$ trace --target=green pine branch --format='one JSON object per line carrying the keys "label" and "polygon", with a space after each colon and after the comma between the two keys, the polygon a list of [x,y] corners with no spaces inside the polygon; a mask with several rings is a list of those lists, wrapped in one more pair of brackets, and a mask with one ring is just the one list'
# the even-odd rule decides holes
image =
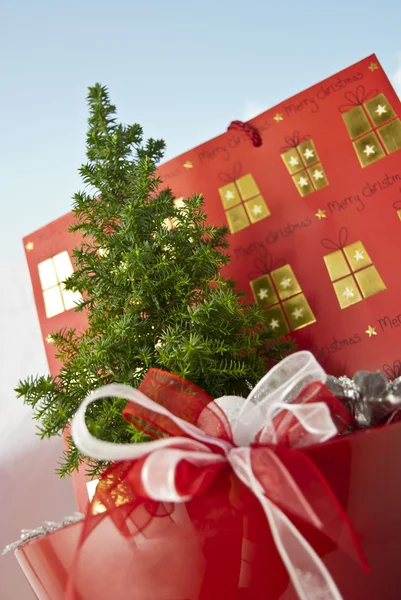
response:
{"label": "green pine branch", "polygon": [[[86,190],[75,194],[73,208],[75,223],[70,229],[83,235],[83,243],[73,251],[76,269],[65,283],[67,289],[81,293],[83,299],[76,309],[85,312],[89,323],[86,331],[65,330],[53,333],[52,341],[63,366],[58,376],[29,377],[17,384],[16,393],[32,408],[41,438],[59,435],[64,431],[81,402],[93,389],[111,382],[122,383],[138,387],[149,368],[154,367],[170,371],[191,381],[214,397],[233,394],[245,396],[270,365],[284,357],[293,347],[288,340],[273,340],[268,336],[264,313],[255,306],[245,304],[231,281],[221,276],[221,269],[229,263],[227,228],[208,225],[201,195],[194,195],[177,208],[170,190],[164,188],[156,174],[157,165],[163,155],[164,142],[159,140],[144,141],[141,127],[135,124],[126,126],[117,122],[115,107],[110,101],[107,89],[97,84],[89,89],[88,102],[87,163],[79,169]],[[101,439],[123,443],[138,442],[144,437],[120,416],[125,401],[117,399],[96,402],[89,407],[87,421],[91,432]],[[62,475],[71,474],[85,460],[68,437],[68,448],[62,456],[58,472]],[[86,460],[89,472],[95,476],[105,466],[98,461]]]}

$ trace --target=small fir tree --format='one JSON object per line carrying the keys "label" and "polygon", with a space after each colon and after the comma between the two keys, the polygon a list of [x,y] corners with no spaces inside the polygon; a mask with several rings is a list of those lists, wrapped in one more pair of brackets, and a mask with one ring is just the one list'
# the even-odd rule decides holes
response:
{"label": "small fir tree", "polygon": [[[156,167],[163,154],[164,142],[151,139],[143,144],[142,128],[136,124],[127,126],[117,123],[115,106],[111,104],[107,90],[98,84],[88,89],[89,125],[87,136],[87,163],[79,169],[87,191],[75,194],[73,212],[75,219],[70,231],[83,233],[84,243],[74,251],[76,270],[66,282],[66,289],[80,292],[83,298],[76,310],[87,312],[88,326],[84,333],[66,330],[53,334],[52,339],[63,365],[60,375],[31,377],[19,383],[16,392],[34,411],[42,438],[61,434],[81,402],[91,390],[111,382],[122,383],[137,387],[149,368],[154,367],[167,370],[189,380],[215,397],[225,394],[247,395],[250,385],[254,384],[265,374],[268,364],[282,358],[290,349],[290,342],[269,340],[264,314],[255,305],[245,305],[231,282],[219,273],[228,262],[227,228],[207,225],[201,196],[197,195],[177,203],[169,189],[164,189],[156,174]],[[92,404],[88,416],[88,424],[92,433],[104,440],[118,442],[140,441],[141,435],[120,416],[125,401],[117,400]],[[83,459],[69,438],[69,447],[58,472],[63,475],[76,470]],[[94,476],[103,465],[93,460],[89,468]]]}

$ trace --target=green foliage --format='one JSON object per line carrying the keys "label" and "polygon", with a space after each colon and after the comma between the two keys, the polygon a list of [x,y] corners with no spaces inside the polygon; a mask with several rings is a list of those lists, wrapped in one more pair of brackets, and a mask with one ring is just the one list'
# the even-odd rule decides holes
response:
{"label": "green foliage", "polygon": [[[80,292],[83,299],[76,309],[86,312],[89,326],[84,333],[68,330],[56,333],[51,337],[64,367],[58,376],[29,378],[19,383],[16,392],[34,411],[42,438],[58,435],[64,430],[80,403],[92,389],[114,381],[137,387],[150,366],[168,370],[193,382],[215,397],[224,394],[247,395],[250,386],[263,376],[269,364],[282,358],[290,348],[290,342],[269,340],[263,314],[256,306],[244,304],[230,281],[221,276],[220,271],[229,261],[226,228],[207,225],[201,196],[194,196],[177,205],[169,189],[164,189],[156,174],[156,167],[163,154],[164,142],[151,139],[144,144],[140,125],[124,126],[116,122],[114,107],[105,88],[97,85],[89,89],[89,126],[87,136],[87,163],[79,169],[86,189],[74,196],[75,223],[71,229],[83,235],[83,244],[74,251],[76,270],[66,282],[67,289]],[[107,441],[129,442],[141,440],[141,435],[119,415],[125,402],[116,399],[92,404],[89,410],[88,424],[93,434]],[[64,454],[59,473],[65,475],[78,467],[83,458],[69,439],[69,449]],[[95,475],[103,465],[92,461],[89,468]]]}

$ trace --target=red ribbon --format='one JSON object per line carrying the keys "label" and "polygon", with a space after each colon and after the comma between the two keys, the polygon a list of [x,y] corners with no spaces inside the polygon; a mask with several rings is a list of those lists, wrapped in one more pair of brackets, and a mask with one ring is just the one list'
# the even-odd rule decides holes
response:
{"label": "red ribbon", "polygon": [[[272,420],[277,434],[277,441],[274,446],[255,442],[251,447],[251,461],[253,473],[267,497],[291,519],[294,515],[316,528],[316,523],[308,517],[308,513],[291,504],[290,497],[280,492],[280,484],[274,481],[275,474],[269,457],[273,451],[289,473],[323,526],[322,532],[346,553],[356,559],[366,571],[366,564],[355,534],[344,511],[321,473],[309,457],[300,450],[292,449],[291,445],[302,433],[302,427],[293,413],[284,411]],[[151,368],[138,390],[169,411],[213,438],[206,443],[212,455],[216,455],[216,463],[203,466],[181,458],[176,470],[175,485],[181,497],[191,496],[195,499],[205,494],[205,502],[219,480],[227,476],[230,468],[226,461],[218,459],[224,447],[235,447],[229,422],[225,414],[207,394],[192,384],[174,375]],[[110,517],[123,537],[132,539],[139,534],[146,535],[147,528],[157,519],[169,519],[174,511],[174,504],[162,503],[150,499],[142,483],[146,476],[143,471],[146,459],[153,454],[137,460],[126,460],[112,464],[101,477],[83,525],[82,534],[67,593],[68,600],[78,600],[79,596],[75,588],[74,576],[79,562],[80,552],[87,539],[102,519]],[[173,437],[181,438],[175,447],[185,449],[185,438],[193,444],[194,440],[172,420],[130,401],[123,411],[124,418],[151,438]],[[297,397],[293,404],[325,403],[340,431],[348,426],[350,417],[347,411],[326,386],[319,382],[307,385]],[[233,512],[239,497],[234,494],[231,499]],[[191,516],[191,501],[187,512]],[[100,506],[103,513],[96,514]],[[218,528],[218,521],[212,525]]]}

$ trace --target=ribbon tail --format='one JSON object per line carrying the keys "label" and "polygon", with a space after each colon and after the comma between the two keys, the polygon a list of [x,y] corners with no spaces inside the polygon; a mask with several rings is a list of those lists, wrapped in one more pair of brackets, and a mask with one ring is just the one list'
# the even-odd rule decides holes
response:
{"label": "ribbon tail", "polygon": [[322,525],[321,531],[330,539],[346,554],[360,565],[365,572],[370,572],[361,546],[357,536],[345,512],[333,491],[311,458],[303,452],[292,449],[279,448],[276,452],[277,456],[292,475],[296,483],[309,502],[315,499],[314,505],[316,514]]}
{"label": "ribbon tail", "polygon": [[263,495],[260,492],[257,496],[262,506],[270,525],[272,535],[278,551],[300,600],[343,600],[342,596],[328,570],[322,561],[307,541],[282,511]]}
{"label": "ribbon tail", "polygon": [[253,473],[250,448],[237,448],[231,452],[228,458],[237,476],[257,497],[263,509],[269,523],[274,542],[300,600],[343,600],[342,596],[328,570],[315,551],[280,508],[266,497],[262,487]]}

